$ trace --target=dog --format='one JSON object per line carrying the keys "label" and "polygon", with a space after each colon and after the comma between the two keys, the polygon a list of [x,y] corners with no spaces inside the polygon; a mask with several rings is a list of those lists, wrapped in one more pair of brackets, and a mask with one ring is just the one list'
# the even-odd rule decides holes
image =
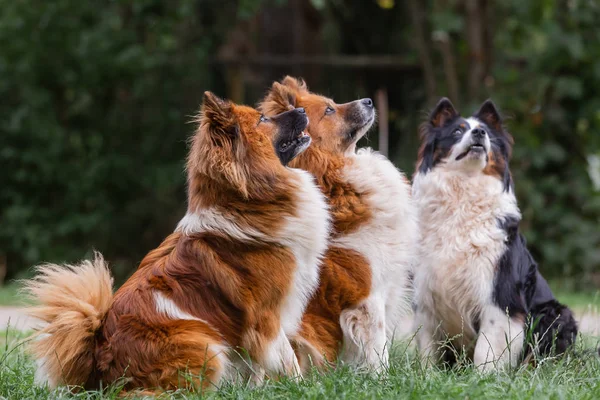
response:
{"label": "dog", "polygon": [[[413,196],[418,208],[422,238],[419,265],[415,270],[415,291],[417,342],[420,351],[428,360],[454,362],[457,355],[464,355],[482,370],[514,366],[526,355],[536,350],[541,354],[562,353],[575,342],[578,327],[570,309],[556,300],[528,250],[525,239],[519,231],[521,215],[514,192],[509,166],[514,138],[505,129],[500,113],[491,100],[485,101],[474,115],[468,118],[461,117],[450,101],[443,97],[420,129],[421,144],[413,184]],[[447,348],[441,342],[446,338],[450,344]],[[525,342],[529,335],[535,343]]]}
{"label": "dog", "polygon": [[305,109],[310,121],[308,132],[313,141],[311,147],[292,161],[291,165],[309,171],[315,178],[328,200],[333,223],[333,230],[322,267],[319,288],[309,304],[298,335],[290,338],[295,346],[303,372],[313,364],[322,369],[339,360],[357,368],[364,368],[376,372],[384,370],[388,364],[388,346],[403,315],[408,311],[411,285],[409,278],[418,246],[418,225],[409,182],[385,157],[369,149],[356,150],[357,141],[369,130],[375,119],[375,109],[371,99],[361,99],[344,104],[338,104],[326,97],[309,91],[305,81],[287,76],[280,83],[275,81],[259,107],[266,115],[275,115],[301,106]]}
{"label": "dog", "polygon": [[[140,388],[159,391],[186,387],[193,390],[201,390],[235,378],[235,365],[250,361],[256,364],[256,375],[251,379],[262,380],[262,374],[296,376],[300,374],[298,361],[287,337],[296,335],[306,305],[317,287],[321,257],[326,249],[330,223],[325,198],[308,172],[286,167],[280,161],[289,162],[309,146],[311,139],[304,131],[309,121],[303,109],[294,109],[269,118],[252,108],[236,105],[206,91],[187,163],[188,183],[188,210],[174,232],[144,258],[136,272],[113,296],[111,277],[102,256],[75,266],[44,265],[38,268],[39,275],[27,283],[27,290],[39,305],[28,311],[46,324],[36,333],[30,349],[39,366],[36,380],[48,382],[51,387],[59,385],[81,385],[86,389],[92,389],[125,379],[125,391]],[[185,371],[192,377],[186,381]]]}

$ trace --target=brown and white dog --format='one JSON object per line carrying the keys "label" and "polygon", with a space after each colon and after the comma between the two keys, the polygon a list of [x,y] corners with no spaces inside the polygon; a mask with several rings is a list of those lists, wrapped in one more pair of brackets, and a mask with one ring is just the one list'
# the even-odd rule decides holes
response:
{"label": "brown and white dog", "polygon": [[328,199],[334,227],[322,268],[319,289],[311,301],[304,316],[300,333],[294,340],[301,367],[305,370],[310,364],[310,358],[318,365],[325,361],[334,362],[339,359],[352,365],[379,371],[388,364],[388,345],[394,334],[402,314],[409,309],[410,275],[418,243],[418,227],[415,208],[412,204],[409,181],[385,157],[369,149],[356,151],[356,144],[371,126],[375,118],[373,102],[369,99],[362,99],[344,104],[337,104],[329,98],[310,92],[303,80],[287,77],[280,83],[276,81],[259,107],[267,115],[274,115],[302,106],[311,120],[307,130],[313,141],[313,145],[290,164],[311,172]]}
{"label": "brown and white dog", "polygon": [[[239,352],[258,364],[258,381],[265,370],[268,375],[295,375],[299,373],[298,362],[287,337],[296,335],[306,304],[318,285],[320,259],[326,248],[329,231],[329,219],[325,198],[307,172],[285,167],[279,159],[290,160],[289,151],[298,154],[308,147],[311,139],[303,132],[309,122],[303,109],[296,109],[268,118],[251,108],[224,101],[207,92],[204,97],[198,128],[193,138],[187,165],[188,179],[188,211],[174,232],[144,258],[138,269],[113,297],[111,276],[101,256],[77,266],[42,265],[37,277],[28,283],[28,290],[39,304],[30,313],[46,323],[32,342],[31,350],[39,365],[37,377],[53,386],[62,384],[96,388],[126,378],[126,389],[143,388],[173,389],[183,386],[199,389],[232,379]],[[186,381],[185,371],[193,378]]]}
{"label": "brown and white dog", "polygon": [[[457,355],[466,355],[482,371],[515,364],[533,349],[543,355],[564,352],[576,339],[577,327],[571,310],[556,300],[526,246],[525,238],[519,233],[520,212],[514,192],[509,166],[513,140],[504,127],[499,112],[491,101],[486,101],[472,117],[462,118],[448,99],[441,99],[421,129],[421,145],[413,187],[413,195],[419,210],[422,239],[419,266],[415,271],[415,292],[417,343],[422,354],[435,362],[442,361],[454,363]],[[525,347],[527,335],[533,337],[535,342],[532,347]]]}

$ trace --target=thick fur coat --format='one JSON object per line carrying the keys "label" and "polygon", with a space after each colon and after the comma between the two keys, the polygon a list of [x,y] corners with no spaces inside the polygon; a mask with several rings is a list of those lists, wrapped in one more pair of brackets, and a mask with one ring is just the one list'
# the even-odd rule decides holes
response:
{"label": "thick fur coat", "polygon": [[[413,195],[418,208],[422,238],[418,268],[415,272],[415,297],[418,346],[422,354],[435,360],[454,361],[455,356],[464,353],[480,368],[484,370],[505,365],[516,365],[523,355],[534,349],[548,355],[552,349],[562,353],[575,339],[577,328],[570,310],[556,301],[527,249],[524,237],[519,233],[518,226],[521,216],[514,193],[512,180],[508,165],[514,140],[503,126],[500,115],[491,101],[485,102],[471,118],[462,118],[447,99],[442,98],[421,130],[421,145],[413,187]],[[525,340],[529,332],[535,339],[531,346]]]}
{"label": "thick fur coat", "polygon": [[302,368],[308,368],[311,361],[321,366],[326,361],[334,362],[339,359],[352,365],[378,371],[388,364],[388,348],[403,314],[410,309],[410,276],[415,259],[419,236],[415,208],[412,201],[409,181],[385,157],[369,149],[356,150],[356,143],[372,125],[375,117],[373,102],[369,99],[362,99],[340,105],[326,97],[310,92],[303,81],[288,76],[280,83],[276,81],[259,107],[269,116],[297,107],[303,107],[310,119],[308,130],[314,144],[291,163],[313,174],[328,200],[332,217],[333,230],[322,268],[319,288],[309,304],[303,319],[299,335],[294,339]]}
{"label": "thick fur coat", "polygon": [[291,110],[268,119],[254,109],[222,101],[207,91],[188,160],[188,211],[175,230],[161,245],[146,256],[133,276],[112,296],[111,281],[106,264],[100,256],[79,266],[46,265],[39,268],[39,275],[27,285],[39,305],[30,312],[46,323],[32,342],[31,350],[39,365],[39,377],[54,386],[61,384],[96,388],[126,377],[126,388],[171,389],[182,387],[201,389],[249,372],[235,367],[251,364],[254,381],[260,382],[264,374],[296,376],[300,373],[297,359],[288,338],[297,334],[305,307],[317,287],[320,259],[326,249],[329,232],[329,217],[324,197],[308,172],[282,166],[280,149],[291,146],[306,148],[310,140],[303,132],[308,122],[304,110]]}

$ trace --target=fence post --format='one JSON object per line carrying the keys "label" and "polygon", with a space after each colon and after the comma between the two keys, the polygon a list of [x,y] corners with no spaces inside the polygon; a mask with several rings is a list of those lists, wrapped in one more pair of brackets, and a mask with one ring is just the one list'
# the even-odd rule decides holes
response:
{"label": "fence post", "polygon": [[380,153],[388,158],[389,152],[389,145],[388,104],[388,99],[387,90],[385,87],[379,89],[376,91],[375,102],[378,113],[379,140],[379,144],[378,148]]}
{"label": "fence post", "polygon": [[228,66],[226,72],[228,84],[228,90],[227,97],[235,103],[245,103],[244,72],[244,67],[239,63],[233,63]]}

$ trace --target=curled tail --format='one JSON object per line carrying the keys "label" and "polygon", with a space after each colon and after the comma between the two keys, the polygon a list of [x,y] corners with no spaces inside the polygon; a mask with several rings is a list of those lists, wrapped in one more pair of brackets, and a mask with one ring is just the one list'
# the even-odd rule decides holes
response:
{"label": "curled tail", "polygon": [[73,385],[84,385],[93,372],[94,364],[95,336],[112,302],[113,296],[111,275],[101,253],[96,253],[93,261],[83,261],[78,265],[66,265],[46,264],[36,267],[38,275],[25,283],[25,291],[37,305],[28,309],[28,313],[45,324],[33,335],[28,343],[29,350],[37,362],[36,382],[47,382],[51,388],[60,384]]}

